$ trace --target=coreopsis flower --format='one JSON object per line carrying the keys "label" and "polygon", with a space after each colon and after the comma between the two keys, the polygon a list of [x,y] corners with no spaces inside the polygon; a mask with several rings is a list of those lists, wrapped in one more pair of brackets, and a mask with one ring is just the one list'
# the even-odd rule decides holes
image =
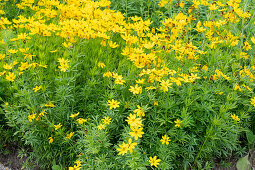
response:
{"label": "coreopsis flower", "polygon": [[112,118],[108,118],[110,117],[109,116],[105,117],[102,119],[101,120],[105,125],[108,124],[110,124]]}
{"label": "coreopsis flower", "polygon": [[145,116],[145,113],[143,108],[138,105],[137,106],[137,110],[136,108],[133,112],[137,114],[137,116]]}
{"label": "coreopsis flower", "polygon": [[119,45],[115,42],[110,41],[109,44],[110,47],[113,48],[117,48]]}
{"label": "coreopsis flower", "polygon": [[153,105],[154,103],[154,106],[158,106],[158,104],[159,106],[158,101],[154,101]]}
{"label": "coreopsis flower", "polygon": [[99,68],[104,68],[106,66],[103,62],[99,62],[98,65]]}
{"label": "coreopsis flower", "polygon": [[76,120],[78,123],[79,124],[84,124],[82,123],[87,122],[87,119],[80,118]]}
{"label": "coreopsis flower", "polygon": [[11,70],[13,67],[13,65],[11,64],[4,64],[3,68],[7,70]]}
{"label": "coreopsis flower", "polygon": [[247,40],[245,43],[244,41],[244,45],[243,48],[247,51],[252,49],[251,46]]}
{"label": "coreopsis flower", "polygon": [[255,105],[255,96],[253,99],[252,97],[250,102],[254,107]]}
{"label": "coreopsis flower", "polygon": [[123,141],[122,145],[119,145],[120,148],[117,148],[117,151],[119,151],[118,155],[123,155],[127,153],[129,149],[128,146],[128,144],[125,144]]}
{"label": "coreopsis flower", "polygon": [[170,138],[166,136],[166,133],[165,135],[161,137],[163,138],[159,141],[163,142],[161,143],[164,144],[168,145],[170,143],[168,142],[172,140],[168,139]]}
{"label": "coreopsis flower", "polygon": [[61,44],[66,48],[70,48],[72,45],[72,43],[68,42],[69,43],[64,42],[64,43]]}
{"label": "coreopsis flower", "polygon": [[104,73],[103,76],[104,77],[112,77],[114,75],[109,71],[108,71]]}
{"label": "coreopsis flower", "polygon": [[67,134],[66,138],[70,139],[74,134],[74,132],[69,132],[71,133]]}
{"label": "coreopsis flower", "polygon": [[168,88],[173,88],[171,87],[172,83],[171,84],[169,80],[164,81],[166,80],[162,80],[160,84],[162,86],[160,88],[165,92],[169,91],[168,90]]}
{"label": "coreopsis flower", "polygon": [[50,103],[43,105],[46,107],[56,107],[52,102],[48,102]]}
{"label": "coreopsis flower", "polygon": [[41,86],[35,86],[37,87],[33,88],[34,92],[40,91],[39,90],[43,87]]}
{"label": "coreopsis flower", "polygon": [[180,7],[183,8],[184,8],[185,4],[185,2],[183,1],[180,2]]}
{"label": "coreopsis flower", "polygon": [[54,138],[50,137],[47,139],[49,140],[49,144],[53,143],[53,139]]}
{"label": "coreopsis flower", "polygon": [[100,130],[105,129],[106,125],[105,127],[105,124],[101,124],[96,127]]}
{"label": "coreopsis flower", "polygon": [[216,94],[221,95],[224,93],[222,92],[216,92]]}
{"label": "coreopsis flower", "polygon": [[78,116],[80,112],[79,112],[75,114],[72,114],[68,117],[74,118]]}
{"label": "coreopsis flower", "polygon": [[142,130],[143,130],[142,126],[141,128],[135,127],[131,127],[132,132],[129,132],[129,135],[135,138],[135,140],[138,140],[138,138],[141,138],[144,133]]}
{"label": "coreopsis flower", "polygon": [[142,88],[140,85],[139,87],[137,83],[135,86],[130,86],[130,87],[129,91],[133,93],[134,94],[141,94],[142,92]]}
{"label": "coreopsis flower", "polygon": [[239,85],[237,83],[234,88],[234,90],[235,90],[238,91],[236,90],[241,91],[241,89]]}
{"label": "coreopsis flower", "polygon": [[231,114],[231,118],[236,121],[240,121],[240,118],[234,114]]}
{"label": "coreopsis flower", "polygon": [[127,146],[128,144],[128,149],[130,152],[131,154],[133,151],[133,150],[137,144],[136,142],[132,143],[132,139],[130,138],[129,138],[128,142]]}
{"label": "coreopsis flower", "polygon": [[36,113],[32,113],[34,114],[29,114],[28,118],[29,122],[32,122],[36,117]]}
{"label": "coreopsis flower", "polygon": [[54,125],[55,129],[56,130],[60,129],[62,126],[60,122],[58,125]]}
{"label": "coreopsis flower", "polygon": [[159,164],[159,162],[162,160],[158,159],[157,160],[157,156],[152,157],[154,158],[150,157],[149,156],[149,161],[151,164],[151,166],[155,166],[157,168]]}
{"label": "coreopsis flower", "polygon": [[7,76],[6,74],[6,79],[9,81],[14,82],[14,81],[16,77],[15,73],[13,73],[9,72]]}
{"label": "coreopsis flower", "polygon": [[122,84],[126,82],[126,81],[122,79],[115,79],[114,83],[115,81],[115,85],[116,84],[124,85]]}
{"label": "coreopsis flower", "polygon": [[157,4],[161,7],[163,7],[169,2],[167,0],[161,0],[159,4]]}
{"label": "coreopsis flower", "polygon": [[8,50],[8,52],[11,52],[9,53],[14,54],[18,52],[18,50],[12,49]]}
{"label": "coreopsis flower", "polygon": [[107,40],[103,39],[100,44],[105,47],[106,45],[106,41]]}
{"label": "coreopsis flower", "polygon": [[60,66],[57,67],[60,68],[60,71],[64,72],[68,71],[66,70],[71,66],[68,65],[69,61],[67,58],[66,60],[63,58],[58,58],[58,62],[60,63]]}
{"label": "coreopsis flower", "polygon": [[0,39],[0,45],[6,44],[5,43],[4,39],[3,38],[1,41]]}
{"label": "coreopsis flower", "polygon": [[252,37],[251,39],[252,43],[254,43],[255,45],[255,37]]}
{"label": "coreopsis flower", "polygon": [[205,65],[201,68],[207,72],[208,70],[208,69],[207,65]]}
{"label": "coreopsis flower", "polygon": [[118,107],[119,107],[120,102],[117,101],[113,99],[112,100],[108,100],[108,105],[111,107],[108,109],[114,109]]}
{"label": "coreopsis flower", "polygon": [[130,113],[129,117],[126,117],[128,118],[124,121],[127,121],[131,128],[132,127],[141,127],[143,125],[142,122],[141,118],[137,118],[136,115],[137,114],[132,114]]}
{"label": "coreopsis flower", "polygon": [[183,121],[181,121],[178,119],[177,119],[173,122],[175,123],[175,127],[180,127],[180,126],[182,122]]}
{"label": "coreopsis flower", "polygon": [[1,60],[5,58],[5,54],[0,54],[0,60]]}
{"label": "coreopsis flower", "polygon": [[139,80],[135,80],[137,84],[144,84],[145,79],[137,79]]}

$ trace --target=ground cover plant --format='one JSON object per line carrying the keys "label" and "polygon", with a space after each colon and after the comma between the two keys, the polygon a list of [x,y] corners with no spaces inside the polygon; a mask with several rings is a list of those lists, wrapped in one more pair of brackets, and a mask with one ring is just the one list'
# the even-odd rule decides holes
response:
{"label": "ground cover plant", "polygon": [[169,1],[165,0],[155,1],[150,0],[116,1],[101,0],[97,1],[87,0],[21,0],[19,1],[1,1],[0,40],[0,77],[1,131],[11,128],[7,134],[12,133],[32,149],[28,158],[44,169],[191,169],[209,169],[215,167],[215,159],[222,160],[232,157],[241,157],[247,155],[249,149],[254,148],[254,116],[255,96],[254,91],[255,49],[255,6],[251,0],[208,1],[202,0]]}

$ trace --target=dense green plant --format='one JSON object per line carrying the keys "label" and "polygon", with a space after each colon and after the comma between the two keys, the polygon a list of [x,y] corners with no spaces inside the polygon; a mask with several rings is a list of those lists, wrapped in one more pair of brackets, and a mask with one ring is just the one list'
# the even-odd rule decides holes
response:
{"label": "dense green plant", "polygon": [[[244,16],[249,9],[251,15],[255,12],[250,0],[227,5],[223,1],[225,15],[214,9],[216,4],[212,1],[196,6],[194,1],[147,1],[143,0],[123,1],[112,1],[111,10],[109,1],[87,1],[83,3],[71,0],[66,2],[40,1],[32,2],[20,1],[16,7],[25,16],[21,17],[5,15],[8,19],[15,18],[12,23],[5,22],[1,24],[0,85],[0,99],[2,110],[1,116],[6,118],[8,126],[13,127],[16,134],[28,145],[32,147],[29,159],[33,159],[44,169],[70,168],[99,169],[147,169],[155,167],[163,169],[208,169],[214,167],[214,159],[225,159],[232,156],[242,156],[247,151],[247,147],[251,145],[254,117],[254,53],[255,36],[254,16]],[[233,12],[233,5],[240,5],[240,11]],[[8,11],[10,4],[3,8]],[[223,8],[217,0],[219,9]],[[251,136],[247,139],[247,133]],[[1,125],[6,123],[2,120]]]}

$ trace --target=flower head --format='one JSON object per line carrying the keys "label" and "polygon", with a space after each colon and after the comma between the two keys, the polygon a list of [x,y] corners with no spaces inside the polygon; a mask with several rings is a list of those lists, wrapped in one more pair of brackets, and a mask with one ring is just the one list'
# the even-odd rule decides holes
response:
{"label": "flower head", "polygon": [[157,169],[157,165],[158,166],[160,161],[162,160],[158,159],[157,160],[157,156],[152,157],[154,158],[150,157],[149,156],[149,161],[151,164],[151,166],[155,166]]}
{"label": "flower head", "polygon": [[163,138],[159,141],[163,142],[161,143],[164,144],[168,145],[170,143],[168,142],[172,140],[168,139],[170,138],[165,135],[161,137]]}
{"label": "flower head", "polygon": [[240,121],[240,118],[234,114],[231,114],[232,119],[236,121]]}
{"label": "flower head", "polygon": [[175,127],[180,127],[180,124],[183,122],[178,119],[177,118],[174,122],[175,124],[176,122]]}
{"label": "flower head", "polygon": [[55,129],[56,130],[60,129],[62,126],[60,122],[58,125],[54,125]]}
{"label": "flower head", "polygon": [[112,100],[108,100],[108,104],[110,107],[110,109],[114,109],[118,107],[119,107],[120,102],[117,101],[113,99]]}

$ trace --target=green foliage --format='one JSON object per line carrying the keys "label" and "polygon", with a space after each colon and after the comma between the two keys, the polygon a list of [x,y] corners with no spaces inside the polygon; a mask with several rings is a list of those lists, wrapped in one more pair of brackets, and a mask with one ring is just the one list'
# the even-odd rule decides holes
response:
{"label": "green foliage", "polygon": [[[79,14],[72,16],[67,15],[71,13],[60,11],[75,7],[75,1],[65,9],[65,5],[71,2],[61,2],[62,8],[54,17],[47,17],[47,6],[39,5],[44,13],[42,19],[38,13],[28,8],[20,9],[15,7],[16,2],[7,2],[3,9],[7,12],[5,17],[10,19],[17,18],[17,14],[9,11],[19,11],[26,16],[36,16],[34,21],[29,21],[28,28],[34,24],[40,25],[37,32],[33,33],[29,30],[14,24],[6,29],[2,29],[0,39],[6,42],[0,46],[1,53],[7,56],[0,61],[0,95],[0,129],[4,137],[0,139],[0,143],[6,143],[14,134],[33,150],[27,160],[33,160],[44,169],[65,169],[76,166],[86,169],[149,169],[156,166],[148,162],[156,155],[160,160],[158,167],[162,169],[209,169],[214,167],[214,160],[219,159],[223,160],[233,156],[241,156],[245,154],[246,147],[254,147],[254,107],[250,100],[254,97],[253,83],[254,51],[244,49],[243,42],[249,41],[255,32],[254,25],[254,19],[244,19],[237,23],[228,21],[221,25],[223,19],[221,15],[207,6],[200,6],[189,12],[194,2],[185,1],[185,5],[182,9],[178,1],[173,1],[164,7],[159,6],[160,1],[146,0],[112,0],[111,9],[125,13],[122,21],[116,25],[121,26],[119,32],[112,22],[106,26],[104,22],[111,20],[109,10],[106,5],[93,12],[94,7],[85,7],[80,11],[92,10],[89,19],[79,18]],[[141,121],[142,137],[135,137],[131,135],[134,127],[129,125],[127,119],[134,113]],[[201,25],[209,31],[205,33],[197,31],[198,20],[204,23],[215,20],[219,25],[211,28]],[[180,12],[194,19],[187,18],[177,22],[176,27],[168,19],[174,20]],[[94,21],[85,26],[85,30],[77,29],[73,37],[72,33],[79,25],[76,21],[82,22],[90,19]],[[254,12],[253,4],[248,0],[239,5]],[[184,23],[185,27],[174,37],[170,27],[177,28]],[[132,20],[135,15],[141,17],[143,22],[151,20],[152,24],[142,24]],[[130,43],[123,37],[127,35],[138,39],[137,43]],[[31,38],[12,40],[22,33],[26,33]],[[239,169],[247,165],[247,157],[238,162]],[[230,45],[234,40],[227,39],[230,35],[241,39],[235,45]],[[7,75],[13,71],[17,76],[14,81],[8,80]],[[137,94],[131,90],[136,84],[143,89]],[[142,26],[146,28],[141,33],[152,34],[151,38],[138,34]],[[109,108],[111,99],[120,103],[113,109]],[[169,144],[161,142],[163,134],[169,138]],[[134,144],[133,150],[124,150],[122,155],[121,149]],[[155,43],[151,48],[144,48],[147,41]],[[110,41],[116,42],[119,46],[115,48],[109,46]],[[240,53],[247,51],[248,59],[244,59]],[[252,74],[241,75],[247,67]],[[44,32],[48,27],[54,30],[48,35]],[[78,35],[92,31],[87,38]],[[20,50],[15,54],[10,54],[9,49]],[[6,64],[15,63],[11,69],[6,68]],[[75,23],[64,27],[60,27],[70,21]],[[23,70],[21,65],[26,63],[30,66]],[[131,50],[129,56],[124,54],[125,49]],[[30,59],[23,57],[29,54],[35,55]],[[170,80],[171,84],[164,87],[163,83]],[[215,35],[208,39],[211,29]],[[148,62],[144,66],[140,66],[144,59]],[[102,20],[96,19],[97,15],[104,16]],[[28,52],[23,53],[21,49],[29,48]],[[115,82],[119,79],[124,80],[123,84]],[[108,123],[104,123],[107,116],[111,119]],[[59,26],[60,30],[49,24],[55,24]],[[67,64],[66,71],[63,67],[63,63]],[[143,83],[137,83],[140,79],[144,79]],[[170,22],[168,26],[164,25],[166,21]],[[46,23],[45,28],[39,23]],[[110,77],[104,76],[109,71]],[[145,115],[138,115],[139,110]],[[86,30],[90,27],[96,27],[91,30]],[[96,29],[102,25],[101,31]],[[183,53],[190,50],[191,54]],[[154,58],[149,61],[146,57]],[[102,62],[107,66],[101,67]],[[130,25],[137,28],[130,29]],[[105,26],[117,30],[113,31]],[[246,35],[244,39],[240,34]],[[235,89],[237,85],[241,90]],[[227,7],[230,12],[232,7]],[[36,1],[34,5],[40,3]]]}

